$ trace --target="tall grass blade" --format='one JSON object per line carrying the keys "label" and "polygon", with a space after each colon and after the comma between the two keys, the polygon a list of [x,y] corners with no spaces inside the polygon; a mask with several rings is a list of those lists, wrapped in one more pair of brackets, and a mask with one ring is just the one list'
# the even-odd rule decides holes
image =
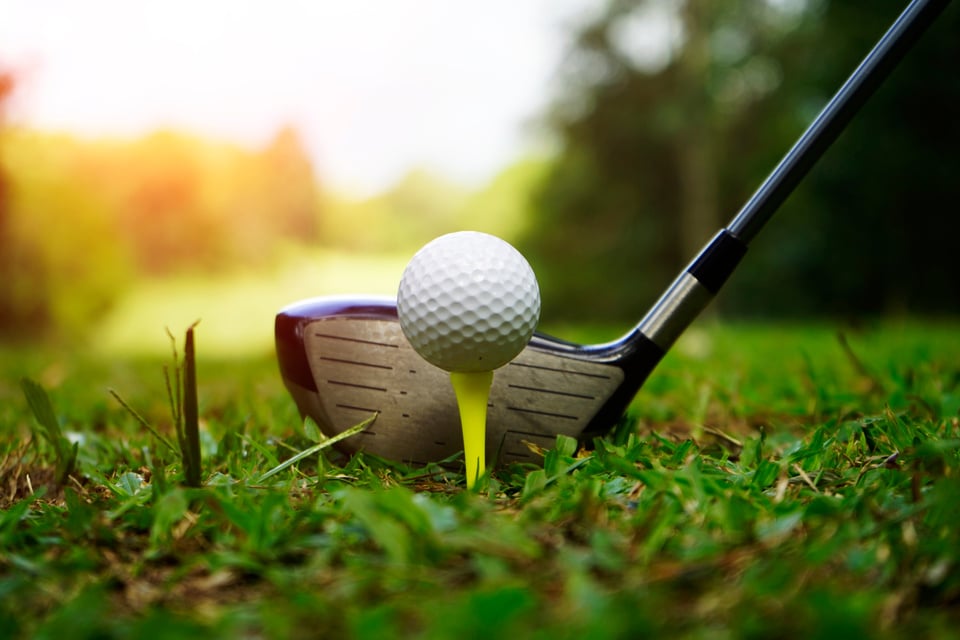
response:
{"label": "tall grass blade", "polygon": [[182,402],[181,411],[185,449],[183,453],[183,459],[185,470],[185,484],[190,487],[201,487],[201,456],[199,432],[199,419],[194,330],[196,322],[187,329],[185,341],[182,384],[183,388],[180,398]]}
{"label": "tall grass blade", "polygon": [[70,442],[64,435],[55,414],[52,404],[46,391],[40,384],[28,378],[21,378],[21,387],[27,402],[41,428],[39,432],[54,448],[56,459],[56,481],[58,485],[63,485],[71,473],[75,470],[79,444]]}
{"label": "tall grass blade", "polygon": [[159,441],[173,452],[179,451],[169,440],[155,429],[152,425],[121,397],[117,391],[111,388],[107,390],[121,405],[125,409],[130,413],[138,423],[155,437]]}

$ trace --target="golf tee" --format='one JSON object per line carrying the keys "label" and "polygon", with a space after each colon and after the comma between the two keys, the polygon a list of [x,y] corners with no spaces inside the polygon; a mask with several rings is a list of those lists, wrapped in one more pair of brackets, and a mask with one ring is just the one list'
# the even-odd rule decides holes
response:
{"label": "golf tee", "polygon": [[485,439],[487,407],[493,376],[492,370],[483,372],[451,372],[450,377],[458,403],[463,437],[466,481],[468,489],[472,489],[485,470]]}

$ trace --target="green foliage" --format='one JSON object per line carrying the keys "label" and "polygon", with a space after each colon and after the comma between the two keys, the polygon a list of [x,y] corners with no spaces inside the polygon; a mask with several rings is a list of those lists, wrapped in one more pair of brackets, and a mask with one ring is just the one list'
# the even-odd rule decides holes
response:
{"label": "green foliage", "polygon": [[135,141],[79,145],[77,162],[86,178],[88,190],[107,197],[114,239],[131,248],[138,271],[150,274],[165,274],[191,268],[223,269],[239,261],[249,265],[265,264],[283,240],[312,241],[317,240],[318,198],[313,171],[294,129],[283,129],[265,148],[256,151],[172,132],[159,132]]}
{"label": "green foliage", "polygon": [[6,275],[0,283],[0,327],[7,338],[44,332],[54,326],[65,332],[76,332],[104,311],[130,281],[131,253],[114,239],[114,230],[105,194],[90,187],[83,174],[76,167],[80,151],[74,141],[66,137],[8,133],[0,139],[3,146],[3,170],[8,187],[0,207],[5,210],[0,231],[0,268]]}
{"label": "green foliage", "polygon": [[318,237],[319,199],[313,171],[294,131],[284,129],[262,150],[252,151],[171,133],[159,133],[136,141],[85,141],[66,136],[12,129],[3,132],[0,201],[0,269],[7,275],[0,283],[0,326],[6,338],[50,333],[73,336],[89,328],[139,277],[165,275],[186,270],[222,271],[237,265],[265,267],[287,243],[314,243]]}
{"label": "green foliage", "polygon": [[[251,150],[173,132],[159,132],[138,140],[81,140],[68,136],[11,129],[2,132],[3,165],[0,169],[0,269],[9,276],[0,283],[0,329],[7,340],[33,337],[94,338],[93,329],[117,301],[134,300],[140,307],[167,306],[165,284],[173,280],[230,275],[237,281],[249,280],[297,261],[297,274],[310,274],[311,292],[342,291],[348,281],[365,280],[364,265],[354,258],[349,278],[337,271],[345,267],[316,253],[321,242],[331,257],[359,252],[392,252],[370,260],[391,261],[394,255],[407,256],[438,234],[468,228],[490,232],[511,240],[521,233],[530,218],[528,193],[546,170],[544,160],[523,160],[506,169],[487,186],[475,192],[425,171],[413,171],[384,193],[360,201],[321,191],[295,131],[283,130],[265,149]],[[130,342],[143,342],[134,329]]]}
{"label": "green foliage", "polygon": [[532,157],[520,160],[504,169],[486,186],[470,196],[456,212],[455,219],[459,228],[482,231],[512,241],[530,232],[535,213],[530,195],[545,178],[551,165],[550,160]]}
{"label": "green foliage", "polygon": [[362,199],[326,194],[324,200],[325,213],[321,233],[325,245],[357,251],[402,252],[411,253],[436,236],[465,229],[483,231],[511,241],[527,231],[533,215],[530,194],[542,180],[550,165],[549,161],[539,158],[524,158],[505,168],[480,190],[471,190],[425,170],[413,170],[383,193]]}
{"label": "green foliage", "polygon": [[390,252],[415,250],[437,235],[458,230],[453,214],[462,207],[469,194],[465,189],[439,176],[423,170],[413,170],[384,192],[367,198],[354,199],[328,194],[325,205],[329,213],[325,218],[322,230],[323,242],[328,245],[356,250]]}
{"label": "green foliage", "polygon": [[[683,3],[612,1],[588,23],[578,26],[563,71],[562,89],[547,119],[562,142],[556,161],[534,198],[534,217],[519,245],[537,268],[543,292],[545,317],[583,321],[597,317],[635,320],[716,231],[733,216],[907,3],[887,0],[866,7],[839,2],[772,3],[759,0],[707,0]],[[932,214],[953,198],[960,128],[952,115],[960,97],[960,81],[942,74],[943,64],[960,56],[955,34],[960,11],[950,7],[794,194],[748,254],[720,301],[725,310],[746,314],[802,315],[904,311],[956,312],[960,293],[950,242],[957,235],[956,221]],[[641,27],[665,17],[684,34],[652,58],[644,53],[657,45]]]}
{"label": "green foliage", "polygon": [[[936,215],[952,192],[952,177],[958,170],[955,148],[960,140],[960,125],[949,115],[960,102],[960,80],[942,77],[941,64],[960,56],[960,43],[954,36],[960,26],[960,10],[950,5],[812,172],[805,183],[747,257],[730,290],[729,307],[770,314],[829,310],[845,314],[873,312],[956,313],[960,296],[956,264],[950,258],[953,237],[960,231],[955,220]],[[906,3],[888,0],[871,4],[872,11],[860,11],[848,3],[829,2],[818,27],[816,51],[824,60],[858,60]],[[829,87],[840,83],[847,72],[829,65],[809,65],[810,80],[825,98]]]}

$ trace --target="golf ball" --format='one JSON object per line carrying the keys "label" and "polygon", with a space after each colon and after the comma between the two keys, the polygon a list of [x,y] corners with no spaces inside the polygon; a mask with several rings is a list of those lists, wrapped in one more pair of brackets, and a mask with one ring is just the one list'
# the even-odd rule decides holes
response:
{"label": "golf ball", "polygon": [[540,292],[533,270],[523,256],[506,241],[491,235],[470,230],[444,235],[430,242],[415,254],[403,273],[399,287],[397,306],[402,331],[417,352],[435,366],[451,372],[468,372],[491,371],[506,364],[519,354],[529,341],[538,322],[540,310]]}

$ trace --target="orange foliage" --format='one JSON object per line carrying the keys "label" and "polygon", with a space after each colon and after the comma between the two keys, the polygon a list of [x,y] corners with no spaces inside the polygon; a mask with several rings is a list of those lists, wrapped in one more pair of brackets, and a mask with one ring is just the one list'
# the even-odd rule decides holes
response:
{"label": "orange foliage", "polygon": [[235,267],[262,266],[286,244],[315,242],[319,226],[319,198],[312,168],[294,129],[284,129],[263,149],[251,150],[235,145],[213,142],[174,132],[160,132],[136,141],[84,141],[69,137],[8,129],[0,140],[2,158],[0,200],[0,265],[5,273],[0,283],[0,327],[6,335],[83,326],[112,303],[137,276],[166,274],[188,270],[227,270]]}
{"label": "orange foliage", "polygon": [[312,168],[293,129],[283,129],[266,149],[252,152],[233,145],[212,143],[172,132],[159,132],[132,144],[92,145],[82,156],[78,170],[89,179],[93,189],[108,195],[115,212],[118,237],[133,249],[139,270],[156,275],[186,268],[221,269],[237,265],[262,264],[285,241],[309,242],[316,239],[318,200]]}

